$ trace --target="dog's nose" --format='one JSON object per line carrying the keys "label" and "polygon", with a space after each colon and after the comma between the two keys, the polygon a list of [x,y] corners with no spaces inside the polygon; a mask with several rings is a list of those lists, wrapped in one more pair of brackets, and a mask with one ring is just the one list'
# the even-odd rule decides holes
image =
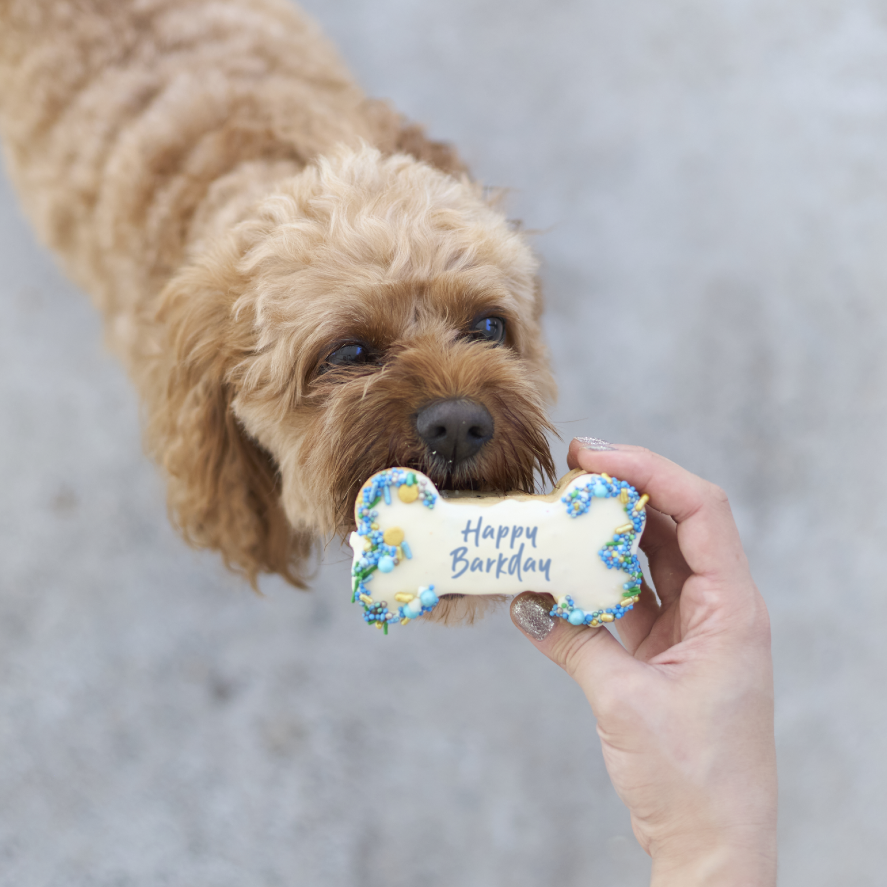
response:
{"label": "dog's nose", "polygon": [[484,405],[466,399],[452,399],[432,403],[421,409],[417,415],[416,426],[418,433],[432,452],[454,466],[478,452],[493,435],[493,419]]}

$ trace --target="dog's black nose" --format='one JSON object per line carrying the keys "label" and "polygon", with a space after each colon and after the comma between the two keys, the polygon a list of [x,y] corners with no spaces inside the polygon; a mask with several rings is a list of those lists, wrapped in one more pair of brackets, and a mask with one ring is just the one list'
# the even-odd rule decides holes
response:
{"label": "dog's black nose", "polygon": [[419,411],[416,421],[417,432],[432,452],[453,466],[475,454],[493,435],[493,421],[491,415],[483,405],[464,399],[452,399],[429,404]]}

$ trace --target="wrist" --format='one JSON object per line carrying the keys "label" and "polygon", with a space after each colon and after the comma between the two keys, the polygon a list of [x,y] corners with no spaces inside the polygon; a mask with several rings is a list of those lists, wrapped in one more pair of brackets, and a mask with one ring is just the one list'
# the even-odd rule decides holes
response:
{"label": "wrist", "polygon": [[651,848],[652,864],[651,887],[740,887],[775,887],[777,858],[775,829],[770,829],[719,840],[701,834],[692,840],[668,842],[659,848]]}

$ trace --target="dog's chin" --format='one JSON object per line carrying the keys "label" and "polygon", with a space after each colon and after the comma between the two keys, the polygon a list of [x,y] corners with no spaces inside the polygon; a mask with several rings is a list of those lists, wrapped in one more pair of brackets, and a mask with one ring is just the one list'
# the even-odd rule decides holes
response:
{"label": "dog's chin", "polygon": [[431,622],[449,626],[473,624],[508,600],[506,596],[500,595],[478,596],[470,596],[454,594],[446,594],[441,596],[439,602],[430,613],[420,617],[423,621]]}

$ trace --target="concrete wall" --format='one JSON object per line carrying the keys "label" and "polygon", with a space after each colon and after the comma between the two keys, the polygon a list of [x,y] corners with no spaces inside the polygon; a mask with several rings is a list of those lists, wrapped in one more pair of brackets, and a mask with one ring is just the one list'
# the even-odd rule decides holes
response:
{"label": "concrete wall", "polygon": [[[562,394],[554,415],[565,440],[577,433],[646,444],[727,488],[773,619],[781,786],[781,882],[784,887],[883,884],[887,855],[883,806],[887,659],[883,571],[887,334],[887,11],[877,0],[551,0],[309,1],[369,92],[386,97],[459,147],[483,181],[512,187],[511,207],[538,235],[549,302],[547,325]],[[345,557],[332,550],[311,595],[269,581],[260,600],[208,557],[186,550],[167,525],[160,483],[140,451],[137,405],[117,365],[102,353],[99,320],[33,240],[4,181],[0,204],[0,885],[342,886],[645,885],[650,870],[603,768],[593,720],[578,689],[519,636],[503,611],[470,631],[414,626],[385,638],[365,628],[347,601]]]}

